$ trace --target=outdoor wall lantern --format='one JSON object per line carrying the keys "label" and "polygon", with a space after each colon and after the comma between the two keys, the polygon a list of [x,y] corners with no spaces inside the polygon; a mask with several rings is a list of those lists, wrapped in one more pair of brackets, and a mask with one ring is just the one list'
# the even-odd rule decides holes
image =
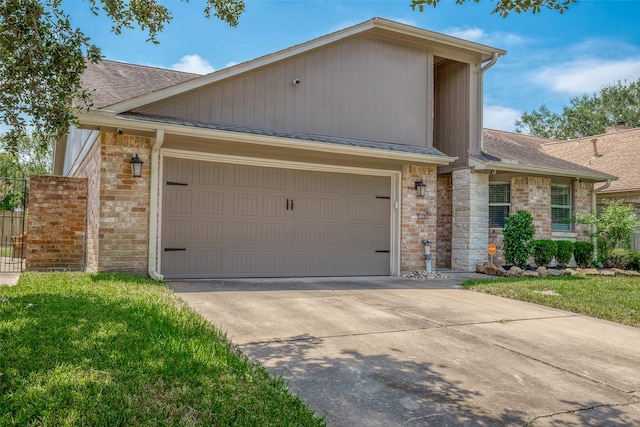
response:
{"label": "outdoor wall lantern", "polygon": [[131,159],[130,163],[131,167],[132,177],[137,178],[141,177],[142,168],[143,162],[139,157],[138,154],[134,154],[136,155]]}
{"label": "outdoor wall lantern", "polygon": [[415,188],[419,197],[424,197],[426,192],[426,184],[422,181],[424,180],[417,180],[419,181],[415,181]]}

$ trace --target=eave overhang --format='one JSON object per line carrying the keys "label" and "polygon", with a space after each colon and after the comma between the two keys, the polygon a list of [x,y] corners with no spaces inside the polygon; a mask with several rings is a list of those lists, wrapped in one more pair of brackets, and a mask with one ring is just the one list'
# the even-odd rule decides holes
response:
{"label": "eave overhang", "polygon": [[595,182],[603,182],[609,180],[617,180],[619,177],[603,173],[582,171],[550,168],[540,167],[497,161],[483,161],[470,155],[470,163],[476,171],[494,171],[499,172],[522,173],[547,176],[568,178],[589,180]]}
{"label": "eave overhang", "polygon": [[120,128],[145,132],[154,132],[161,128],[168,135],[186,136],[212,140],[217,140],[298,150],[302,150],[400,161],[415,164],[428,164],[438,166],[448,165],[458,158],[446,156],[434,149],[437,154],[412,151],[404,151],[416,147],[374,142],[367,142],[373,145],[379,144],[382,148],[375,148],[344,144],[331,142],[330,138],[325,141],[316,141],[300,137],[264,135],[257,133],[246,132],[193,125],[192,122],[173,123],[156,118],[132,115],[121,115],[102,110],[89,110],[91,111],[79,114],[78,118],[83,128]]}

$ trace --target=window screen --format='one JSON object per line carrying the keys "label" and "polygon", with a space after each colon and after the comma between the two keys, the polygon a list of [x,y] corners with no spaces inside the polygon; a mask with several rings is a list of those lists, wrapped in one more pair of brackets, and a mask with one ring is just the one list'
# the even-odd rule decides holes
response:
{"label": "window screen", "polygon": [[567,231],[571,231],[571,187],[568,185],[560,185],[552,184],[551,189],[551,208],[552,230]]}
{"label": "window screen", "polygon": [[505,218],[510,212],[510,183],[491,183],[489,186],[489,228],[504,228],[505,222]]}

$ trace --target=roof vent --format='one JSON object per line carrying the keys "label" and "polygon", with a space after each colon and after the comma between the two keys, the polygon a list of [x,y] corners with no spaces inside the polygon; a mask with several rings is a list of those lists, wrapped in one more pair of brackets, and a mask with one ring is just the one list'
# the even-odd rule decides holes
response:
{"label": "roof vent", "polygon": [[594,138],[590,141],[592,141],[593,147],[594,157],[601,157],[602,155],[598,153],[597,146],[597,138]]}

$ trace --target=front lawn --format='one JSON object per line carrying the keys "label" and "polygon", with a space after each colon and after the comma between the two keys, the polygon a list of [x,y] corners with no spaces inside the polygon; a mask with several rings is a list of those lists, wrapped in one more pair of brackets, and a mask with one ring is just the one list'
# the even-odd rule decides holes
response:
{"label": "front lawn", "polygon": [[252,362],[232,346],[223,334],[186,306],[163,284],[134,276],[124,275],[69,273],[24,273],[16,287],[0,287],[0,425],[172,426],[178,425],[227,426],[323,426],[324,421],[315,417],[299,398],[291,394],[283,380],[272,376],[262,367]]}
{"label": "front lawn", "polygon": [[559,277],[533,278],[515,278],[476,280],[465,281],[462,285],[466,288],[519,300],[531,302],[590,316],[613,321],[631,326],[640,327],[640,278],[635,277],[611,276],[595,276],[577,277],[563,276]]}

